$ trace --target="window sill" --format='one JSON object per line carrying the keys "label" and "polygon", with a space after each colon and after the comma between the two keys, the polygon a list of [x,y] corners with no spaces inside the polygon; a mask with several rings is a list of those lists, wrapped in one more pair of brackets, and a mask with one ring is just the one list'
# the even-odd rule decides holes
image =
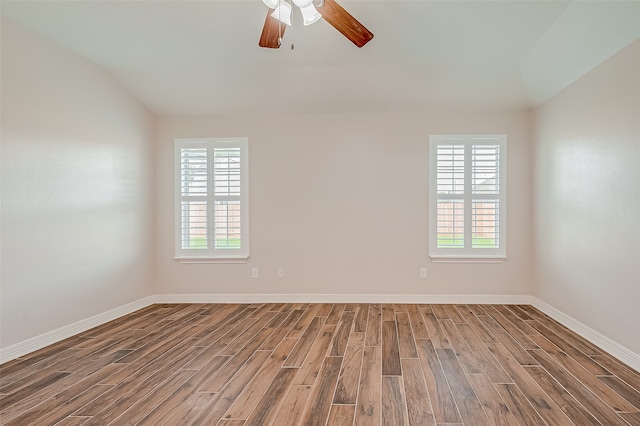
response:
{"label": "window sill", "polygon": [[443,256],[431,255],[430,257],[433,263],[463,263],[486,264],[494,264],[503,263],[506,261],[506,257],[502,256],[458,256],[460,257],[452,256]]}
{"label": "window sill", "polygon": [[178,263],[197,264],[205,263],[214,264],[242,264],[247,263],[249,257],[199,257],[196,256],[192,257],[176,257],[173,259],[178,261]]}

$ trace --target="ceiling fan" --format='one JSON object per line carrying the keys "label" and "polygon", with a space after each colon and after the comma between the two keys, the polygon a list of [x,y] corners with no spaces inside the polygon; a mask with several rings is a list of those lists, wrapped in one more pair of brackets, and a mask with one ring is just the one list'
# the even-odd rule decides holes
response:
{"label": "ceiling fan", "polygon": [[[303,14],[304,25],[309,25],[322,18],[335,28],[358,47],[362,47],[373,38],[373,34],[334,0],[292,0],[294,5],[298,7]],[[286,27],[291,25],[292,4],[284,0],[262,0],[269,8],[259,42],[259,47],[272,48],[279,48],[281,44]]]}

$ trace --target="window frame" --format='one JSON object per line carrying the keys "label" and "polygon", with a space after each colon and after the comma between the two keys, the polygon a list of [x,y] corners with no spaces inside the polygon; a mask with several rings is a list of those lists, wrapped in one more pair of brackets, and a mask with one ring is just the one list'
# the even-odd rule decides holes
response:
{"label": "window frame", "polygon": [[[429,236],[429,256],[433,261],[476,262],[503,262],[507,257],[507,135],[431,135],[429,143]],[[472,149],[474,145],[495,145],[499,146],[498,185],[498,193],[489,198],[494,198],[498,200],[498,248],[475,248],[471,246],[472,230],[472,210],[474,195],[472,191]],[[463,199],[464,219],[464,247],[438,247],[437,216],[438,200],[452,199],[452,197],[440,197],[437,190],[438,180],[438,147],[444,145],[454,145],[464,145],[464,189],[462,195],[453,199]],[[477,200],[478,194],[474,194]]]}
{"label": "window frame", "polygon": [[[174,219],[175,237],[175,259],[182,263],[246,263],[250,256],[249,235],[249,172],[248,137],[231,137],[229,138],[177,138],[174,142],[174,167],[175,215]],[[214,243],[215,235],[214,227],[215,215],[214,201],[219,197],[214,193],[213,154],[214,150],[221,148],[239,148],[240,152],[240,248],[235,249],[225,248],[216,248]],[[207,194],[201,197],[206,201],[207,206],[206,223],[208,248],[182,248],[182,203],[184,199],[182,192],[182,150],[188,148],[207,148]]]}

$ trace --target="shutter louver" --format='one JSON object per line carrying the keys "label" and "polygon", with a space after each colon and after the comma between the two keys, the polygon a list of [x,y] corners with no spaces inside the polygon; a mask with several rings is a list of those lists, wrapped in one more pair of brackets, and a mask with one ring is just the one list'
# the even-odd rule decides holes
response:
{"label": "shutter louver", "polygon": [[437,152],[437,190],[438,194],[464,194],[464,145],[439,145]]}
{"label": "shutter louver", "polygon": [[485,201],[474,201],[472,204],[472,248],[499,248],[499,200],[487,200]]}
{"label": "shutter louver", "polygon": [[499,196],[500,167],[500,147],[496,145],[471,145],[472,166],[471,175],[473,196],[471,217],[472,223],[471,235],[473,248],[499,248],[499,200],[495,197]]}
{"label": "shutter louver", "polygon": [[464,248],[464,174],[465,165],[464,156],[464,145],[439,145],[437,151],[437,181],[436,185],[438,196],[436,224],[437,240],[437,248]]}
{"label": "shutter louver", "polygon": [[240,148],[214,148],[214,203],[215,213],[214,218],[215,248],[222,249],[236,249],[241,248],[241,171]]}
{"label": "shutter louver", "polygon": [[464,201],[447,200],[449,201],[439,201],[437,207],[437,246],[440,248],[460,248],[464,247]]}
{"label": "shutter louver", "polygon": [[207,200],[208,182],[207,149],[187,148],[181,150],[181,170],[180,181],[182,202],[181,203],[181,248],[186,249],[207,249]]}

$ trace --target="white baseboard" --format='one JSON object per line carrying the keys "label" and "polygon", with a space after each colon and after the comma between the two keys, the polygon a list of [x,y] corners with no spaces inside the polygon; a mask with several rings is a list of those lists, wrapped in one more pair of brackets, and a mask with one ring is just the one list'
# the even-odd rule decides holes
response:
{"label": "white baseboard", "polygon": [[90,329],[128,314],[145,307],[153,304],[153,297],[150,296],[110,310],[83,320],[73,323],[4,348],[0,348],[0,364],[9,361],[58,342]]}
{"label": "white baseboard", "polygon": [[634,369],[640,372],[640,355],[630,350],[535,297],[526,295],[459,295],[415,294],[158,294],[141,299],[122,306],[15,344],[5,348],[0,348],[0,364],[45,347],[155,303],[387,303],[452,304],[530,304]]}
{"label": "white baseboard", "polygon": [[531,304],[533,300],[532,296],[522,295],[454,295],[422,294],[306,294],[301,294],[164,294],[155,296],[154,303],[377,303],[390,303],[405,304],[409,303],[434,304]]}
{"label": "white baseboard", "polygon": [[637,371],[640,372],[640,354],[637,354],[609,338],[587,326],[579,321],[550,305],[532,296],[532,301],[531,305],[597,346],[606,352]]}

